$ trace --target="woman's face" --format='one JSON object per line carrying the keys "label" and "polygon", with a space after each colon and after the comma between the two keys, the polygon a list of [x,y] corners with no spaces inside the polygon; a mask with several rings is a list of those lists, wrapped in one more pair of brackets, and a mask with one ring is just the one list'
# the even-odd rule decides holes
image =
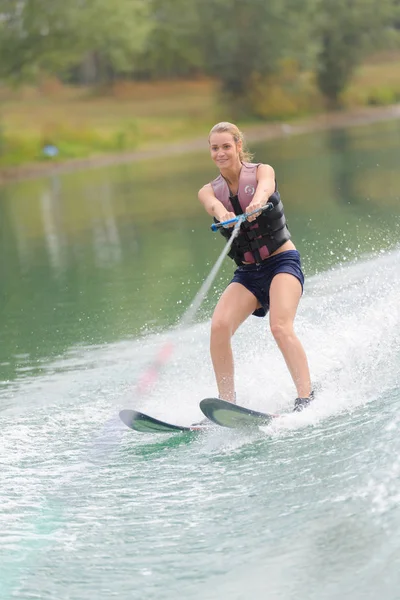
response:
{"label": "woman's face", "polygon": [[211,157],[219,169],[226,169],[236,167],[240,160],[239,154],[242,144],[240,140],[237,144],[232,136],[233,135],[227,132],[221,133],[213,133],[210,137],[209,141]]}

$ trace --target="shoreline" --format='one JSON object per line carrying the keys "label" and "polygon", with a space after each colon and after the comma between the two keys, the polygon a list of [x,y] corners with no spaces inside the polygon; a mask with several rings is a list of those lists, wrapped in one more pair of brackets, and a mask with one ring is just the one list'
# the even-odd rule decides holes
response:
{"label": "shoreline", "polygon": [[[177,155],[187,152],[196,152],[207,148],[206,137],[156,146],[145,149],[122,153],[104,154],[89,157],[56,162],[39,162],[16,167],[0,167],[0,185],[20,181],[33,179],[87,169],[93,169],[106,167],[149,159],[160,158],[172,155]],[[324,113],[302,119],[295,120],[288,123],[269,123],[253,125],[243,129],[248,143],[295,135],[345,127],[366,125],[372,123],[400,119],[400,102],[399,104],[382,107],[362,107],[346,111]]]}

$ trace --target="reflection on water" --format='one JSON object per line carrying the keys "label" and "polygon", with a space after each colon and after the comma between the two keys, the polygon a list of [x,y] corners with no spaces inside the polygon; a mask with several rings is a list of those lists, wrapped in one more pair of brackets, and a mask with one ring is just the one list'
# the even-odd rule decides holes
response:
{"label": "reflection on water", "polygon": [[[0,380],[11,380],[25,372],[40,371],[43,359],[61,354],[76,344],[95,344],[139,336],[142,332],[170,325],[183,313],[217,258],[222,246],[222,239],[209,231],[209,219],[196,199],[197,189],[215,174],[206,150],[203,154],[166,159],[156,165],[152,161],[10,185],[0,189],[1,259]],[[399,206],[400,174],[397,157],[400,151],[400,128],[397,122],[271,141],[254,147],[257,160],[271,163],[275,168],[293,238],[302,255],[306,275],[323,271],[339,263],[395,246],[399,237],[400,210]],[[200,317],[208,317],[217,295],[232,273],[232,264],[227,260]]]}
{"label": "reflection on water", "polygon": [[60,213],[60,182],[58,177],[53,177],[50,181],[49,189],[44,190],[40,198],[42,221],[43,221],[44,237],[46,243],[47,251],[51,268],[55,277],[61,277],[65,271],[66,267],[66,255],[64,249],[66,245],[66,240],[62,225],[62,217]]}

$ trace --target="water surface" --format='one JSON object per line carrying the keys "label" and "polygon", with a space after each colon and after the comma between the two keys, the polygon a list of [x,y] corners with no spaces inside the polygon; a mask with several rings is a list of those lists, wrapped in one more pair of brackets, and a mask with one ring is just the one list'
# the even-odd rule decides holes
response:
{"label": "water surface", "polygon": [[[256,159],[274,165],[293,238],[301,253],[307,281],[296,324],[308,354],[314,380],[322,386],[316,403],[306,414],[292,415],[255,434],[220,429],[199,435],[140,435],[124,429],[117,417],[120,408],[137,407],[161,418],[185,424],[199,417],[198,400],[216,393],[208,351],[209,321],[213,306],[234,269],[227,259],[194,323],[172,334],[175,350],[150,396],[135,397],[137,382],[191,302],[222,249],[223,239],[209,231],[210,220],[196,199],[197,189],[215,175],[207,152],[110,168],[0,187],[1,258],[0,333],[0,385],[2,468],[0,472],[0,598],[51,598],[76,600],[105,598],[282,599],[397,599],[400,581],[399,384],[400,277],[399,266],[400,127],[396,122],[276,140],[255,146]],[[234,338],[239,402],[256,409],[286,411],[292,404],[295,391],[264,320],[249,319]]]}

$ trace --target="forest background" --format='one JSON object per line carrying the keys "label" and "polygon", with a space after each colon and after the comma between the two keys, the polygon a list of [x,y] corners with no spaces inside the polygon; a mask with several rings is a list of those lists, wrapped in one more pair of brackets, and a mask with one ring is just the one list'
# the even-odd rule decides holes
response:
{"label": "forest background", "polygon": [[389,106],[400,102],[400,0],[113,0],[0,0],[0,169],[15,169],[28,164],[59,161],[139,150],[205,135],[217,120],[235,120],[243,127],[266,122],[284,122],[328,111],[348,110],[368,106]]}

